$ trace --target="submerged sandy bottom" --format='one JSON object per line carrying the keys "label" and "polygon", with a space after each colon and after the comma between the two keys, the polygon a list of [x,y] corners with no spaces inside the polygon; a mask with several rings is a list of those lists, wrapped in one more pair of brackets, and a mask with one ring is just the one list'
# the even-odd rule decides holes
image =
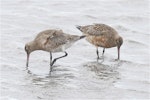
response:
{"label": "submerged sandy bottom", "polygon": [[[150,33],[149,35],[148,0],[37,0],[1,0],[1,57],[0,55],[1,64],[0,83],[1,81],[0,90],[1,94],[0,99],[3,100],[113,100],[146,100],[150,99],[150,84],[149,47],[150,40],[149,42]],[[30,65],[27,71],[25,64],[26,60],[26,55],[24,48],[25,43],[33,39],[37,33],[43,30],[55,28],[63,29],[65,33],[81,35],[81,32],[76,29],[74,25],[87,25],[94,23],[105,23],[115,28],[124,39],[123,45],[121,48],[121,60],[116,62],[117,54],[117,48],[106,49],[105,54],[105,58],[97,63],[96,60],[96,48],[83,39],[74,44],[72,47],[67,50],[68,56],[56,62],[54,66],[53,71],[50,76],[49,69],[49,53],[41,51],[33,52],[30,58]],[[58,53],[53,55],[56,57],[64,54],[62,53]],[[98,48],[101,53],[103,48]]]}

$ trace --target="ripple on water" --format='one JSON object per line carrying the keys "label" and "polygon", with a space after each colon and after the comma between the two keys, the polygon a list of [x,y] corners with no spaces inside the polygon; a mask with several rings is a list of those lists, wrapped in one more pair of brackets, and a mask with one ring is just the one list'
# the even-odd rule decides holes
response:
{"label": "ripple on water", "polygon": [[100,63],[94,62],[91,62],[87,63],[83,66],[86,67],[89,69],[91,69],[89,70],[95,73],[95,74],[98,78],[99,79],[105,81],[110,81],[114,82],[115,80],[119,79],[119,72],[117,70],[118,66],[119,68],[119,63],[117,64],[108,65]]}
{"label": "ripple on water", "polygon": [[[63,85],[68,84],[69,81],[75,78],[74,73],[70,72],[70,70],[66,68],[59,65],[57,66],[53,66],[53,71],[48,73],[48,74],[41,75],[40,73],[35,73],[28,69],[26,70],[28,74],[27,76],[30,81],[31,84],[36,85],[43,87],[49,87],[49,86],[53,87],[60,86],[65,86]],[[30,76],[30,80],[29,78]]]}

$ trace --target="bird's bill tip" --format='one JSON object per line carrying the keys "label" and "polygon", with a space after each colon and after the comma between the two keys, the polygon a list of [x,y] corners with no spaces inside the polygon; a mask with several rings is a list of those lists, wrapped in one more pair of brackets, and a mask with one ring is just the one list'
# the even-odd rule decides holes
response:
{"label": "bird's bill tip", "polygon": [[26,67],[28,67],[28,62],[26,62]]}
{"label": "bird's bill tip", "polygon": [[27,54],[27,56],[26,67],[28,67],[29,63],[29,54]]}

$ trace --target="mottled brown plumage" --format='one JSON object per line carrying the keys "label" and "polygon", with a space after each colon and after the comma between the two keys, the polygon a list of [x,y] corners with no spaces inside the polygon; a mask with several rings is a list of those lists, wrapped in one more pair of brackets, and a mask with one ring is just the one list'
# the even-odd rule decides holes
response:
{"label": "mottled brown plumage", "polygon": [[[51,29],[53,30],[46,30],[39,33],[34,40],[30,42],[25,45],[25,50],[27,54],[27,61],[26,66],[28,67],[29,56],[31,52],[35,51],[36,50],[41,50],[45,51],[50,52],[50,64],[51,66],[55,63],[57,59],[67,56],[67,52],[64,51],[68,48],[75,42],[80,39],[86,37],[84,36],[70,35],[65,33],[61,30],[57,30]],[[52,62],[52,53],[56,53],[54,52],[65,52],[65,53],[65,55],[61,57],[57,58],[55,58]]]}
{"label": "mottled brown plumage", "polygon": [[86,40],[92,44],[96,46],[97,50],[96,52],[99,60],[98,47],[103,47],[104,49],[103,48],[103,53],[104,55],[105,48],[117,47],[118,49],[118,59],[120,59],[120,48],[123,42],[123,40],[121,36],[119,36],[118,32],[113,28],[107,25],[103,24],[94,24],[94,25],[78,26],[76,27],[82,32],[83,32],[84,35],[86,35]]}

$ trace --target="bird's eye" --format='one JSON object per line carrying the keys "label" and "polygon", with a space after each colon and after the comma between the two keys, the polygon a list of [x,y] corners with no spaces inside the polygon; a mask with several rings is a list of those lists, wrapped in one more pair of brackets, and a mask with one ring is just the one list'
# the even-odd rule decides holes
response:
{"label": "bird's eye", "polygon": [[119,44],[119,42],[120,41],[116,40],[116,43]]}
{"label": "bird's eye", "polygon": [[30,48],[28,47],[30,46],[25,46],[25,51],[28,52]]}

